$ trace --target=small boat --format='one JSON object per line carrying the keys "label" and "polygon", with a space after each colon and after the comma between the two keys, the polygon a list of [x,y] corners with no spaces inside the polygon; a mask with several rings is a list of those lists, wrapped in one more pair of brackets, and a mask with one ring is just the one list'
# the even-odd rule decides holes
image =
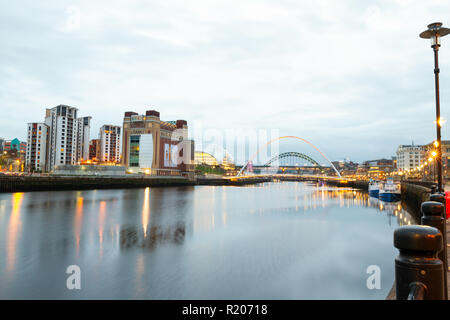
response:
{"label": "small boat", "polygon": [[380,184],[379,182],[374,180],[370,180],[368,188],[369,196],[377,198],[379,197],[379,190]]}
{"label": "small boat", "polygon": [[379,199],[383,201],[390,202],[398,201],[401,200],[401,184],[399,183],[394,183],[393,179],[392,178],[388,178],[385,183],[380,184],[379,193]]}

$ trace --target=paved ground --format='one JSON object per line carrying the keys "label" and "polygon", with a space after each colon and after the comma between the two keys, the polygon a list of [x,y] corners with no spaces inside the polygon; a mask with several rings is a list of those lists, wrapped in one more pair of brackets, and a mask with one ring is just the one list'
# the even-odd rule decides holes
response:
{"label": "paved ground", "polygon": [[[447,238],[447,261],[450,262],[450,219],[448,219],[446,224]],[[447,271],[447,279],[448,287],[447,285],[448,291],[448,296],[450,301],[450,266],[449,269]]]}

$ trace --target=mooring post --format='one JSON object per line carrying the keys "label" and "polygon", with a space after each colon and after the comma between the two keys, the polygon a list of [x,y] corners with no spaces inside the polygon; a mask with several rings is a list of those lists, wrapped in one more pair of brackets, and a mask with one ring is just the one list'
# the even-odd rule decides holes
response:
{"label": "mooring post", "polygon": [[448,300],[448,294],[447,273],[448,269],[447,248],[446,234],[445,203],[445,196],[439,193],[430,195],[430,201],[422,203],[421,208],[422,215],[421,220],[422,225],[432,226],[436,228],[440,231],[443,236],[443,249],[439,252],[438,257],[443,261],[444,269],[444,279],[445,299]]}
{"label": "mooring post", "polygon": [[430,193],[432,194],[435,194],[437,191],[437,186],[433,184],[433,185],[430,186],[430,191],[431,189]]}
{"label": "mooring post", "polygon": [[437,256],[438,252],[442,250],[442,235],[436,227],[412,225],[410,226],[403,226],[395,230],[394,235],[394,246],[399,250],[399,254],[395,260],[395,268],[396,300],[416,300],[420,299],[427,300],[444,300],[444,274],[443,263]]}

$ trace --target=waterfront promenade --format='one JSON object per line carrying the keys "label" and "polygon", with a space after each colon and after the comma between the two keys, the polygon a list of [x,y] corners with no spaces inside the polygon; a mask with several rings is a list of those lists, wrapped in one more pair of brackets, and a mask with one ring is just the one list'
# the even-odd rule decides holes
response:
{"label": "waterfront promenade", "polygon": [[[447,233],[446,238],[447,236],[447,247],[448,245],[447,252],[447,260],[449,263],[450,259],[450,249],[449,251],[450,243],[450,220],[447,220],[446,225],[446,229]],[[450,297],[450,266],[447,271],[447,281],[448,297]],[[449,299],[450,301],[450,298]]]}
{"label": "waterfront promenade", "polygon": [[[450,247],[450,220],[448,220],[446,221],[446,225],[447,235],[446,233],[447,241],[447,245],[449,249]],[[389,294],[386,299],[389,300],[396,300],[395,284],[394,284]],[[450,266],[447,271],[447,286],[449,301],[450,299]],[[447,261],[450,262],[450,250],[447,250]]]}

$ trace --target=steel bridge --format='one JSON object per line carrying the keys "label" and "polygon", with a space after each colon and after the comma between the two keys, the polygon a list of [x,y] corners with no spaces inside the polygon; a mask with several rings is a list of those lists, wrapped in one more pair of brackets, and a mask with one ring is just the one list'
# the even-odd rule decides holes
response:
{"label": "steel bridge", "polygon": [[[251,169],[248,171],[253,171],[253,166],[252,162],[259,153],[273,143],[279,141],[283,139],[294,139],[299,140],[307,144],[315,149],[330,165],[339,178],[341,176],[339,172],[332,163],[315,145],[308,141],[302,138],[295,136],[282,136],[271,140],[261,147],[254,153],[237,174],[237,176],[241,176],[246,169]],[[315,167],[321,167],[318,162],[306,155],[296,152],[286,152],[275,157],[269,161],[271,166],[275,162],[285,161],[291,159],[298,159],[305,160],[311,164]],[[296,167],[298,164],[296,162]]]}
{"label": "steel bridge", "polygon": [[[307,175],[312,175],[319,176],[328,174],[332,172],[336,172],[338,177],[340,177],[339,172],[332,166],[322,166],[316,160],[305,154],[298,152],[284,152],[272,158],[263,165],[252,165],[250,170],[255,174],[284,174]],[[241,170],[240,172],[248,171],[248,162]]]}
{"label": "steel bridge", "polygon": [[[304,166],[303,163],[305,161],[315,167],[316,166],[320,168],[321,168],[321,166],[317,161],[310,157],[302,153],[296,152],[286,152],[278,155],[269,160],[264,166],[270,166],[274,165],[283,166],[297,166],[301,165]],[[300,165],[299,163],[300,160]]]}

